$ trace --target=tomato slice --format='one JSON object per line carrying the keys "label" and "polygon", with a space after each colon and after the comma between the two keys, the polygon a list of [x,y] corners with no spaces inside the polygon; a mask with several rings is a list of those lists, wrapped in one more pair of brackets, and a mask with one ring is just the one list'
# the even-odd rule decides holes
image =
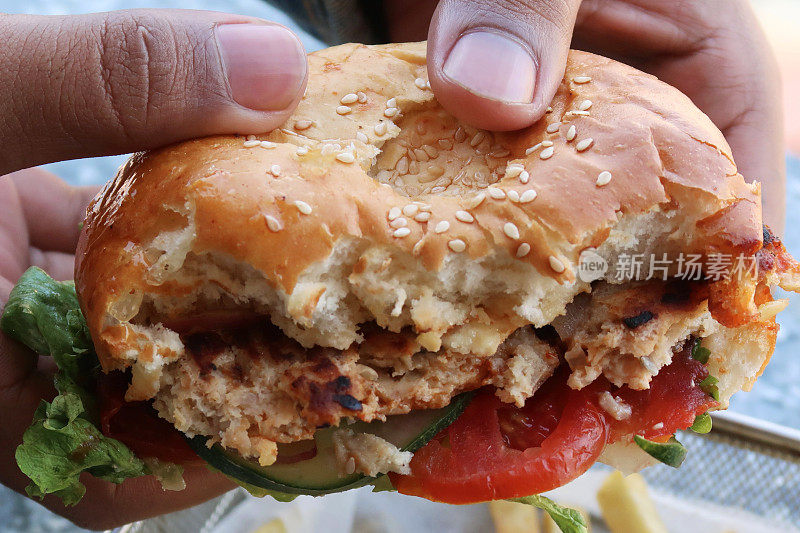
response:
{"label": "tomato slice", "polygon": [[411,460],[411,475],[390,474],[392,482],[399,492],[446,503],[461,504],[523,496],[547,491],[571,481],[587,470],[602,452],[607,440],[608,424],[596,401],[599,388],[593,385],[576,392],[566,386],[566,370],[553,377],[518,411],[506,406],[489,390],[481,391],[456,421],[416,453]]}
{"label": "tomato slice", "polygon": [[153,457],[160,460],[185,465],[200,465],[205,464],[189,446],[181,433],[165,420],[160,418],[148,402],[125,402],[124,397],[128,382],[125,375],[118,371],[100,376],[97,386],[97,394],[100,411],[101,432],[105,435],[120,441],[130,448],[136,456],[142,458]]}
{"label": "tomato slice", "polygon": [[[652,440],[660,440],[690,426],[697,415],[705,412],[717,403],[697,386],[709,374],[704,366],[691,358],[688,346],[654,377],[648,390],[638,391],[627,387],[617,388],[602,377],[580,391],[567,387],[568,370],[564,365],[520,409],[502,402],[489,390],[480,391],[458,419],[413,455],[410,475],[389,474],[392,482],[399,492],[447,503],[461,504],[531,495],[554,489],[578,477],[594,463],[607,444],[637,434]],[[599,394],[609,391],[632,408],[631,417],[619,422],[598,406]]]}
{"label": "tomato slice", "polygon": [[698,361],[692,358],[688,348],[674,355],[672,362],[653,377],[649,390],[633,390],[627,387],[617,389],[609,384],[605,385],[613,395],[632,407],[631,417],[621,421],[608,417],[612,429],[609,441],[613,442],[636,434],[650,440],[655,440],[673,435],[679,430],[684,430],[691,426],[697,415],[707,412],[711,407],[715,407],[719,404],[699,387],[699,383],[709,375],[707,368]]}

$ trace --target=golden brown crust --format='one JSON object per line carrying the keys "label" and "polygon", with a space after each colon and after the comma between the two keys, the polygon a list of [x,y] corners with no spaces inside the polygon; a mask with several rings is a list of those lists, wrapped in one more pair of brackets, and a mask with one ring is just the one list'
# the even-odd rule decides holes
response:
{"label": "golden brown crust", "polygon": [[[437,104],[425,82],[424,43],[379,46],[345,45],[310,54],[308,92],[284,128],[254,138],[223,136],[194,140],[133,157],[91,206],[79,244],[76,280],[82,306],[105,369],[128,365],[124,352],[135,346],[131,327],[120,331],[114,322],[126,322],[128,300],[144,293],[173,295],[193,288],[152,275],[160,256],[149,257],[148,243],[165,232],[184,229],[191,218],[190,252],[218,252],[255,268],[272,285],[290,295],[301,273],[329,256],[337,241],[353,236],[375,247],[407,253],[430,271],[438,271],[447,257],[462,253],[474,259],[502,254],[532,266],[539,275],[568,285],[576,280],[574,266],[582,249],[602,244],[621,220],[654,211],[679,212],[680,225],[663,238],[669,251],[752,253],[761,246],[760,190],[746,183],[737,171],[722,133],[685,96],[655,78],[608,59],[577,51],[570,52],[565,77],[554,99],[551,112],[533,126],[517,132],[480,132],[462,126],[463,133],[448,128],[453,121]],[[415,134],[410,125],[427,135],[447,134],[434,161],[450,180],[466,167],[482,173],[436,187],[426,176],[436,174],[430,155],[414,152]],[[429,210],[429,219],[422,221],[405,214],[407,235],[390,224],[390,209],[408,207],[416,199],[416,211]],[[417,159],[391,165],[394,138],[405,139]],[[502,177],[505,165],[522,164],[531,178],[524,184],[516,171]],[[505,198],[497,199],[471,183],[484,185],[494,182]],[[508,198],[534,189],[537,198],[524,204]],[[610,183],[597,185],[602,172],[611,172]],[[475,221],[462,222],[457,211],[467,211]],[[356,103],[342,104],[347,94],[357,95]],[[445,232],[434,231],[442,220],[450,224]],[[404,174],[406,163],[418,172]],[[311,208],[306,215],[296,202]]]}

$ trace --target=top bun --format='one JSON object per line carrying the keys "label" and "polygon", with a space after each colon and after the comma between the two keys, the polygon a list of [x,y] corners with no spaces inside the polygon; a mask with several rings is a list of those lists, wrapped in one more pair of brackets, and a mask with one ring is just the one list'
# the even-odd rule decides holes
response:
{"label": "top bun", "polygon": [[[181,339],[168,326],[174,320],[210,309],[244,309],[264,315],[300,344],[345,348],[360,340],[359,324],[372,321],[393,331],[412,327],[420,346],[432,352],[444,348],[464,353],[491,354],[512,331],[526,324],[548,325],[578,293],[591,289],[576,273],[580,254],[590,248],[612,264],[619,254],[754,253],[763,245],[759,184],[747,184],[737,172],[728,145],[714,124],[679,91],[642,72],[606,58],[578,51],[570,52],[563,80],[547,114],[532,127],[512,132],[488,132],[462,124],[439,105],[427,83],[425,43],[376,46],[348,44],[309,54],[308,90],[291,118],[279,129],[257,136],[219,136],[189,141],[132,157],[91,205],[79,245],[76,279],[80,299],[103,366],[106,370],[133,365],[142,398],[163,364],[183,355]],[[750,300],[717,320],[734,323],[755,312]],[[604,277],[613,282],[613,268]]]}

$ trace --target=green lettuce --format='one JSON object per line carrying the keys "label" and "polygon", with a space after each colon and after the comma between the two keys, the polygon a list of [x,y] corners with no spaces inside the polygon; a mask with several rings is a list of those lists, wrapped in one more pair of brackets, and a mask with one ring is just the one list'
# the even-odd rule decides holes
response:
{"label": "green lettuce", "polygon": [[119,440],[104,436],[98,428],[98,414],[95,400],[91,392],[99,364],[72,282],[57,282],[40,269],[33,266],[25,272],[11,292],[0,321],[0,327],[6,335],[20,342],[39,354],[52,356],[58,368],[54,383],[59,394],[50,402],[42,401],[35,412],[33,422],[23,435],[23,441],[16,451],[15,457],[20,468],[33,482],[25,489],[30,496],[41,498],[48,494],[56,494],[69,506],[79,502],[86,490],[78,479],[83,472],[114,483],[120,483],[126,479],[150,474],[150,468]]}
{"label": "green lettuce", "polygon": [[688,451],[675,437],[671,437],[667,442],[654,442],[646,439],[638,435],[634,435],[634,441],[641,449],[662,463],[675,468],[680,467],[688,453]]}
{"label": "green lettuce", "polygon": [[581,514],[576,510],[560,506],[548,498],[540,495],[533,495],[525,497],[513,498],[510,501],[531,505],[546,511],[563,533],[585,533],[588,531],[586,522]]}

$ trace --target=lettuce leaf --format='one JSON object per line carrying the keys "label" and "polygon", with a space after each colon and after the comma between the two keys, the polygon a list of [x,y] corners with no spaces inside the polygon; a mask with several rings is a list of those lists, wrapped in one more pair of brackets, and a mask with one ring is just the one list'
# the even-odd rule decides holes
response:
{"label": "lettuce leaf", "polygon": [[36,267],[31,267],[22,276],[11,292],[0,321],[0,328],[10,337],[20,342],[39,354],[52,356],[61,373],[78,383],[84,383],[97,362],[88,329],[80,309],[73,282],[56,282],[42,270]]}
{"label": "lettuce leaf", "polygon": [[79,502],[85,492],[85,486],[79,482],[80,473],[86,471],[96,477],[119,484],[129,477],[137,477],[148,473],[144,463],[139,459],[122,443],[114,439],[103,436],[92,422],[83,417],[85,410],[79,394],[67,392],[59,395],[51,402],[42,401],[34,414],[34,422],[23,435],[23,443],[17,448],[15,456],[19,467],[33,482],[26,488],[28,495],[41,498],[48,494],[55,494],[61,497],[65,505],[73,505]]}
{"label": "lettuce leaf", "polygon": [[104,436],[97,427],[98,417],[96,402],[91,390],[99,365],[77,297],[73,282],[56,282],[39,268],[33,267],[25,272],[11,293],[0,321],[0,328],[10,337],[24,344],[37,353],[52,356],[59,370],[55,377],[55,385],[59,394],[50,402],[42,401],[35,412],[33,423],[26,431],[15,455],[19,467],[33,482],[25,489],[30,496],[41,498],[48,494],[56,494],[69,506],[79,502],[86,490],[78,479],[84,470],[96,477],[115,483],[151,473],[149,468],[120,441]]}
{"label": "lettuce leaf", "polygon": [[545,510],[563,533],[586,533],[588,530],[587,525],[582,515],[576,510],[560,506],[548,498],[540,495],[533,495],[525,497],[514,498],[509,501],[527,504]]}

